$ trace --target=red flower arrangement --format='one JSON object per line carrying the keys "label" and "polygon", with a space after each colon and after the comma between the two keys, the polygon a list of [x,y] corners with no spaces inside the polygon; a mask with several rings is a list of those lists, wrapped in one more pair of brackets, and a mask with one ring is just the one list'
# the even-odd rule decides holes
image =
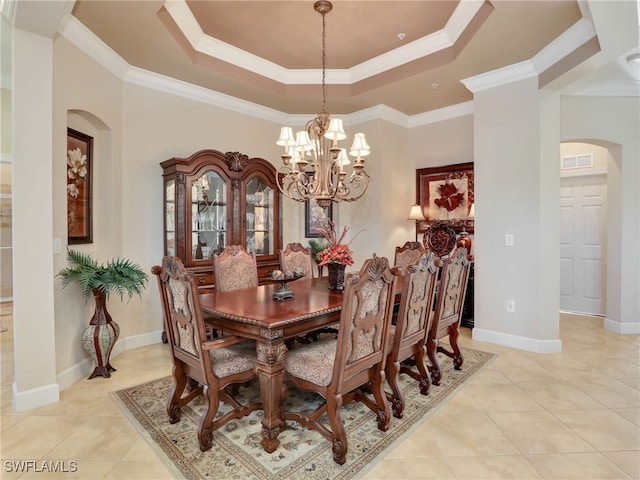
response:
{"label": "red flower arrangement", "polygon": [[353,253],[349,247],[349,243],[344,243],[343,240],[348,230],[349,229],[345,226],[340,237],[336,240],[335,225],[333,221],[329,220],[326,228],[314,228],[321,236],[329,242],[328,246],[318,254],[320,261],[318,262],[318,266],[324,266],[332,263],[350,266],[354,264]]}

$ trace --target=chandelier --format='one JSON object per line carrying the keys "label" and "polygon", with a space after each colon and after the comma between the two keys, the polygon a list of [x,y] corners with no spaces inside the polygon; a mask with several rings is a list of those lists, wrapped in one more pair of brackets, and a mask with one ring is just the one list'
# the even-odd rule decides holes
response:
{"label": "chandelier", "polygon": [[277,170],[276,181],[281,192],[288,197],[296,201],[302,202],[315,198],[319,206],[326,209],[332,202],[351,201],[359,199],[367,189],[370,178],[364,169],[365,158],[370,152],[370,148],[366,141],[364,133],[356,133],[349,154],[355,158],[351,174],[347,177],[346,166],[351,164],[345,148],[340,148],[337,142],[346,138],[341,119],[331,118],[326,109],[326,86],[325,82],[326,52],[325,15],[332,10],[332,2],[325,0],[315,1],[314,8],[322,17],[322,111],[306,124],[305,130],[297,132],[295,138],[291,127],[282,127],[277,145],[284,147],[284,153],[281,157],[284,165]]}

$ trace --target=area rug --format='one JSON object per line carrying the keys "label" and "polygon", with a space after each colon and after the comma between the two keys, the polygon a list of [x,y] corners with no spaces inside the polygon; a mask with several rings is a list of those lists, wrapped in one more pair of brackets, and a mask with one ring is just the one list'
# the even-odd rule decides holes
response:
{"label": "area rug", "polygon": [[[214,433],[214,445],[209,452],[200,452],[197,437],[197,428],[204,403],[201,396],[184,409],[180,422],[170,425],[166,411],[166,402],[173,382],[169,376],[115,392],[114,397],[127,416],[178,478],[195,479],[248,479],[265,480],[286,479],[331,480],[356,478],[368,471],[412,431],[423,422],[463,384],[482,369],[495,356],[490,353],[463,348],[464,360],[462,370],[454,370],[451,359],[444,357],[440,360],[444,375],[440,386],[433,386],[428,396],[421,395],[417,383],[406,375],[401,375],[402,387],[405,397],[405,409],[403,419],[392,418],[391,425],[387,432],[378,431],[374,413],[357,401],[343,406],[341,412],[348,437],[348,450],[346,462],[342,467],[333,462],[330,441],[294,422],[287,422],[287,428],[279,435],[280,445],[272,454],[265,453],[260,443],[262,412],[257,411],[240,420],[233,421]],[[313,394],[290,388],[285,406],[286,410],[299,410],[301,404],[310,409],[320,399]],[[242,387],[240,393],[248,399],[258,396],[257,382],[247,387]],[[218,416],[227,411],[222,404]]]}

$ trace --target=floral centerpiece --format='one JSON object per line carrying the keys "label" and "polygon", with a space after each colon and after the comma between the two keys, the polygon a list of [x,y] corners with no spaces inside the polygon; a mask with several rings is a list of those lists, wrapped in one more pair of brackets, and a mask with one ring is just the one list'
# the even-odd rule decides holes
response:
{"label": "floral centerpiece", "polygon": [[345,226],[340,236],[336,238],[335,226],[334,222],[329,220],[326,228],[314,228],[315,231],[328,242],[328,246],[318,253],[319,260],[318,267],[327,266],[329,273],[329,288],[333,290],[342,290],[344,287],[344,274],[346,266],[350,266],[354,264],[353,253],[349,247],[350,242],[344,242],[344,238],[349,229]]}

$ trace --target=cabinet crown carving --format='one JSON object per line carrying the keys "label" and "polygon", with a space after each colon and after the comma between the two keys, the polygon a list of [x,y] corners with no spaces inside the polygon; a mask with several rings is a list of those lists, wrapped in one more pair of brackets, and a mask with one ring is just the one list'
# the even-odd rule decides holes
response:
{"label": "cabinet crown carving", "polygon": [[229,169],[229,170],[238,172],[242,171],[249,161],[248,155],[237,152],[225,152],[225,160]]}

